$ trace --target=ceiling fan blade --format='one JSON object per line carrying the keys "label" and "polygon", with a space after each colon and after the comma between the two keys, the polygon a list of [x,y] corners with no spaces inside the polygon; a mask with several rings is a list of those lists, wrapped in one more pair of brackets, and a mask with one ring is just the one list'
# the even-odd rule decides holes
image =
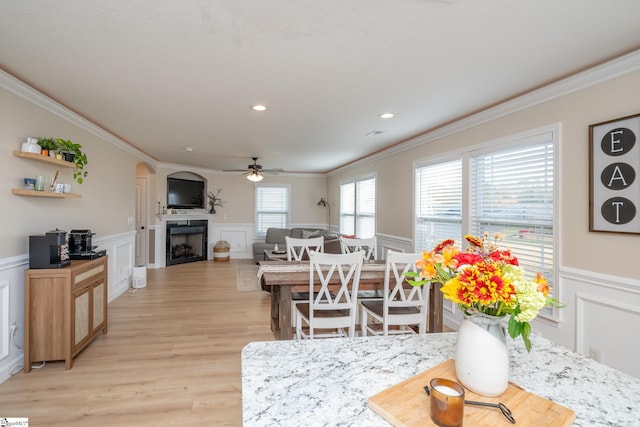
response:
{"label": "ceiling fan blade", "polygon": [[286,172],[284,170],[279,168],[263,169],[261,164],[257,164],[258,157],[252,157],[254,164],[247,165],[247,169],[226,169],[222,172],[242,172],[247,175],[254,171],[259,174],[264,173],[277,174]]}

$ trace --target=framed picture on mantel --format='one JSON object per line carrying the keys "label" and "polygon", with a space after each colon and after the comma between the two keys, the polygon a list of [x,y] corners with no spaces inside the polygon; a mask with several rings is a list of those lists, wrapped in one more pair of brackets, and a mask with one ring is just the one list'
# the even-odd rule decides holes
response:
{"label": "framed picture on mantel", "polygon": [[634,115],[595,124],[589,126],[590,200],[590,231],[640,234],[640,143],[638,139],[640,135],[640,114]]}

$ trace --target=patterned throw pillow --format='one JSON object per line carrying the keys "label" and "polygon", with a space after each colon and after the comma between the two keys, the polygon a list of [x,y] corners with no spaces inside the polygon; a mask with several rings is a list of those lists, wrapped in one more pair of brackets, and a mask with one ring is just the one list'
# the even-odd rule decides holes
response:
{"label": "patterned throw pillow", "polygon": [[318,230],[302,230],[302,237],[305,239],[307,239],[312,236],[320,233],[320,231]]}

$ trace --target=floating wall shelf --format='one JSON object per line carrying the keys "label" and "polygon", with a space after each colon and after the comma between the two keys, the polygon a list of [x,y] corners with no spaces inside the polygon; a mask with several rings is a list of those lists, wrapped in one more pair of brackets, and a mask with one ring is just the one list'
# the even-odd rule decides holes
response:
{"label": "floating wall shelf", "polygon": [[[13,155],[16,157],[24,158],[50,164],[56,166],[74,169],[77,167],[75,163],[62,160],[36,153],[32,153],[17,151],[13,151]],[[81,194],[67,193],[60,193],[49,191],[42,191],[28,190],[13,188],[10,190],[14,194],[24,196],[55,198],[81,198]]]}
{"label": "floating wall shelf", "polygon": [[55,165],[62,167],[73,168],[77,167],[75,163],[57,159],[49,156],[45,156],[41,154],[24,152],[18,151],[13,151],[13,156],[18,157],[25,158],[38,161]]}
{"label": "floating wall shelf", "polygon": [[69,193],[59,193],[51,191],[42,191],[28,190],[12,188],[11,190],[13,194],[25,196],[45,197],[54,198],[81,198],[81,194]]}

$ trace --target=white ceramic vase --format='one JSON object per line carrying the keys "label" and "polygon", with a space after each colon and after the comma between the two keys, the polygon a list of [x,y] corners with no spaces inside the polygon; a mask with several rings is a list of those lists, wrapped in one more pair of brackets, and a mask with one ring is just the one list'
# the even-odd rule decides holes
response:
{"label": "white ceramic vase", "polygon": [[456,348],[456,358],[455,362],[457,378],[465,387],[474,392],[482,395],[491,397],[500,395],[508,388],[509,372],[509,356],[506,344],[506,336],[502,322],[505,316],[499,317],[491,316],[479,313],[470,316],[466,315],[458,332]]}

